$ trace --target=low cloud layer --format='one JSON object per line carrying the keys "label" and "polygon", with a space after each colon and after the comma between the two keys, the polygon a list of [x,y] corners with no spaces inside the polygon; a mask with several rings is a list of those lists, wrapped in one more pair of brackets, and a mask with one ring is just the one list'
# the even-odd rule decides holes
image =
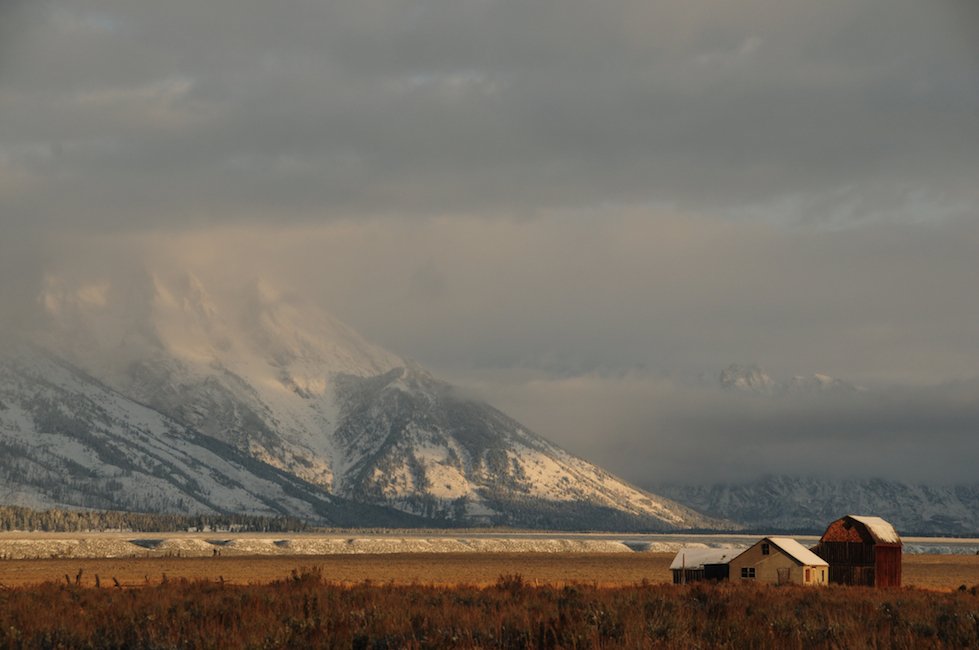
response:
{"label": "low cloud layer", "polygon": [[218,288],[232,290],[243,282],[262,279],[307,296],[375,342],[437,368],[455,372],[504,369],[536,370],[558,377],[649,370],[668,377],[692,377],[736,362],[758,362],[774,376],[821,373],[872,386],[891,383],[930,384],[976,376],[979,360],[974,321],[978,304],[972,286],[979,273],[979,220],[960,220],[928,225],[886,224],[841,232],[807,228],[791,230],[752,222],[727,222],[686,214],[621,211],[596,219],[527,221],[443,218],[408,222],[388,219],[296,228],[224,228],[190,233],[73,237],[48,243],[45,272],[81,283],[125,278],[144,266],[165,273],[192,272]]}
{"label": "low cloud layer", "polygon": [[[424,220],[410,224],[387,220],[277,230],[274,235],[264,228],[219,229],[196,233],[102,236],[51,243],[43,283],[80,297],[110,290],[122,296],[149,271],[169,278],[190,271],[213,293],[240,293],[258,280],[311,299],[389,350],[414,358],[548,438],[638,484],[740,480],[773,473],[943,481],[972,481],[979,448],[979,385],[971,381],[979,364],[974,328],[975,301],[965,299],[979,268],[973,252],[979,244],[979,222],[957,221],[924,225],[889,225],[844,232],[802,228],[791,231],[758,223],[724,223],[684,214],[657,214],[655,220],[627,212],[595,220],[564,221]],[[695,380],[734,361],[759,362],[777,379],[818,372],[868,386],[873,390],[851,399],[782,399],[727,392]],[[36,301],[21,312],[40,314]],[[935,251],[918,260],[910,252]]]}

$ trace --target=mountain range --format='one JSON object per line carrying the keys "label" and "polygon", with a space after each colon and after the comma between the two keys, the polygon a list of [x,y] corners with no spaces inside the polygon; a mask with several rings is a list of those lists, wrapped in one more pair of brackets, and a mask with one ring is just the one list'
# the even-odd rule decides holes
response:
{"label": "mountain range", "polygon": [[735,527],[664,498],[641,490],[554,445],[487,404],[464,395],[417,364],[365,341],[359,334],[297,296],[280,293],[261,281],[216,299],[193,274],[167,279],[149,274],[123,286],[96,283],[81,285],[50,277],[39,301],[44,314],[27,342],[7,343],[0,362],[0,496],[3,504],[193,513],[231,512],[296,516],[315,524],[343,526],[500,525],[562,529],[655,530]]}
{"label": "mountain range", "polygon": [[[6,338],[0,350],[0,504],[192,514],[232,513],[297,517],[315,525],[387,527],[501,525],[537,528],[647,531],[757,529],[816,532],[846,512],[881,515],[904,532],[964,534],[979,533],[979,487],[922,485],[871,478],[844,481],[774,475],[758,481],[701,486],[651,485],[652,492],[635,487],[533,433],[502,412],[439,379],[416,362],[382,349],[303,299],[258,281],[214,297],[193,274],[164,279],[147,273],[121,286],[49,278],[38,303],[43,313],[28,337]],[[719,389],[761,400],[871,400],[881,397],[850,382],[819,375],[776,381],[754,364],[730,366],[700,380]]]}
{"label": "mountain range", "polygon": [[764,369],[757,364],[742,365],[732,364],[715,375],[701,376],[701,383],[715,383],[723,389],[770,396],[831,396],[858,395],[868,393],[867,389],[842,380],[819,374],[808,376],[794,376],[786,381],[777,381],[771,378]]}
{"label": "mountain range", "polygon": [[[866,476],[844,479],[816,475],[806,476],[772,474],[761,479],[701,485],[654,484],[655,491],[712,516],[732,520],[750,529],[821,533],[828,523],[845,514],[871,514],[885,518],[904,534],[943,535],[979,535],[979,484],[922,483],[880,478],[868,472]],[[700,383],[752,401],[760,400],[775,410],[787,401],[806,407],[795,412],[795,420],[785,419],[784,424],[799,426],[842,404],[863,407],[852,410],[870,422],[881,413],[892,413],[889,418],[881,420],[883,429],[876,444],[886,449],[889,433],[902,425],[900,412],[913,418],[914,409],[900,411],[901,406],[928,398],[929,393],[944,390],[953,397],[928,413],[924,421],[935,427],[948,426],[947,421],[970,421],[962,412],[943,412],[943,406],[976,404],[979,384],[974,380],[943,387],[915,391],[906,389],[893,393],[877,393],[849,382],[823,375],[797,376],[785,381],[774,380],[757,364],[733,364],[714,374],[700,377]],[[832,432],[846,433],[847,420],[829,420]],[[840,435],[840,454],[847,453],[845,435]],[[812,471],[820,469],[815,456]],[[956,425],[968,432],[968,424]],[[818,460],[827,461],[824,453]]]}
{"label": "mountain range", "polygon": [[936,486],[878,479],[848,480],[833,480],[808,477],[770,476],[754,482],[738,484],[720,484],[708,486],[680,486],[662,485],[657,488],[658,492],[715,517],[728,518],[752,530],[799,532],[821,534],[829,523],[848,513],[871,514],[887,520],[903,535],[975,536],[979,531],[979,485],[963,486]]}

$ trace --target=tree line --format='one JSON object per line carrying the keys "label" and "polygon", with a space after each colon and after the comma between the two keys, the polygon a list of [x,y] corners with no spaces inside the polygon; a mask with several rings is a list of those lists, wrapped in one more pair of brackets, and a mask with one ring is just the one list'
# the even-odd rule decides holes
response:
{"label": "tree line", "polygon": [[0,506],[0,531],[73,532],[92,532],[114,530],[141,532],[218,531],[251,532],[306,532],[312,528],[296,517],[271,517],[237,514],[190,515],[123,512],[107,510],[101,511],[85,511],[65,510],[54,508],[42,511],[16,506]]}

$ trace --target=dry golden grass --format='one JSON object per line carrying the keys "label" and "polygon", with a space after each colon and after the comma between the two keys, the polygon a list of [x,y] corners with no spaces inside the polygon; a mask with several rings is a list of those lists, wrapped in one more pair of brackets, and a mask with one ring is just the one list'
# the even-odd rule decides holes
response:
{"label": "dry golden grass", "polygon": [[[561,585],[575,583],[608,586],[672,582],[669,565],[674,555],[653,553],[619,554],[526,553],[520,554],[474,553],[458,554],[419,554],[293,556],[253,556],[247,557],[84,559],[71,558],[0,561],[0,585],[13,586],[51,581],[64,582],[67,574],[72,584],[81,569],[81,585],[94,586],[97,574],[103,587],[113,587],[113,577],[124,586],[159,584],[165,575],[170,579],[225,581],[234,584],[266,583],[288,577],[297,566],[321,566],[324,580],[341,583],[359,583],[370,581],[377,583],[450,585],[459,584],[490,585],[502,575],[520,574],[530,583]],[[903,585],[935,590],[949,590],[979,584],[979,556],[949,555],[906,555],[903,559]]]}
{"label": "dry golden grass", "polygon": [[492,586],[376,583],[340,584],[329,580],[320,567],[306,566],[292,572],[290,577],[265,584],[246,585],[170,579],[165,584],[137,589],[96,589],[51,583],[0,590],[0,648],[31,650],[38,648],[194,648],[218,650],[285,648],[338,648],[482,650],[492,648],[556,650],[560,648],[602,648],[606,650],[665,650],[753,648],[757,650],[948,650],[979,647],[979,588],[945,592],[905,589],[778,587],[743,582],[697,583],[686,586],[645,583],[616,587],[535,585],[520,575],[501,575]]}
{"label": "dry golden grass", "polygon": [[972,586],[979,584],[979,555],[904,555],[903,559],[902,572],[902,583],[907,586],[912,586],[928,589],[945,590],[958,588],[963,585]]}
{"label": "dry golden grass", "polygon": [[321,567],[323,578],[332,582],[360,583],[368,580],[379,583],[452,585],[466,583],[480,585],[493,584],[500,575],[519,573],[532,582],[555,584],[581,583],[607,585],[635,584],[645,578],[650,582],[671,582],[669,568],[672,554],[499,554],[495,553],[435,554],[408,554],[358,555],[214,557],[204,558],[50,559],[0,561],[0,583],[11,586],[51,581],[64,581],[67,574],[72,582],[82,569],[82,584],[93,585],[98,574],[103,586],[112,586],[112,577],[124,585],[158,584],[165,573],[170,580],[177,578],[219,580],[239,584],[264,583],[285,578],[300,565]]}

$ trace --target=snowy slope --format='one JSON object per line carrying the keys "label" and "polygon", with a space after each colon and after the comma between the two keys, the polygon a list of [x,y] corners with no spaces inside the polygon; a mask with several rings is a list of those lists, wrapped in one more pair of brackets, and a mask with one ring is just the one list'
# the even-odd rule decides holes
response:
{"label": "snowy slope", "polygon": [[50,324],[35,335],[36,343],[130,399],[163,414],[187,428],[223,442],[248,455],[340,497],[461,525],[489,523],[559,528],[647,529],[708,528],[728,525],[634,487],[543,440],[492,407],[459,397],[454,390],[413,363],[368,343],[355,332],[296,296],[282,295],[261,282],[215,299],[198,279],[190,275],[168,281],[152,275],[124,289],[104,285],[74,286],[62,280],[50,280],[42,300]]}
{"label": "snowy slope", "polygon": [[414,520],[395,513],[351,504],[190,429],[99,384],[77,370],[26,346],[0,355],[0,503],[38,508],[65,507],[196,514],[237,513],[271,516],[293,516],[324,525],[407,525]]}
{"label": "snowy slope", "polygon": [[337,483],[337,493],[362,501],[391,504],[417,514],[517,525],[551,527],[624,527],[671,528],[724,526],[723,522],[711,522],[685,507],[637,489],[542,439],[491,406],[458,397],[450,385],[440,381],[411,362],[384,375],[370,378],[338,376],[338,395],[341,408],[336,437],[341,446],[345,468],[344,481]]}

